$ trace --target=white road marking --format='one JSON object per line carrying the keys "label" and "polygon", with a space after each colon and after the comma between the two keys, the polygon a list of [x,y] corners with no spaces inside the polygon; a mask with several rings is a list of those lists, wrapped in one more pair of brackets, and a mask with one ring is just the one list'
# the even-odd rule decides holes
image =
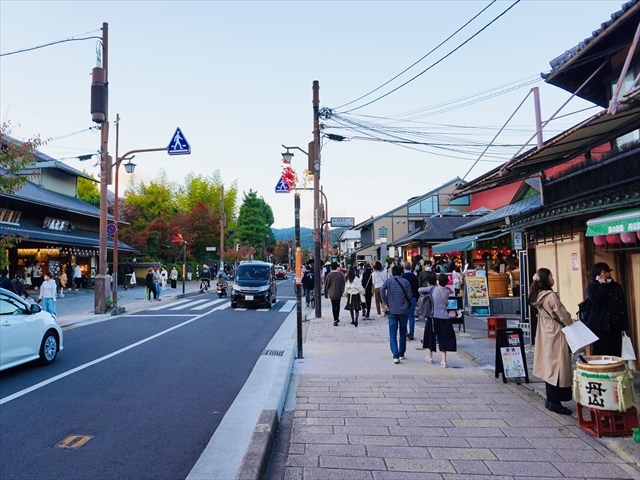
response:
{"label": "white road marking", "polygon": [[208,307],[224,301],[226,301],[223,299],[217,299],[210,302],[206,303],[202,305],[196,306],[198,307],[193,308],[193,310],[202,310]]}
{"label": "white road marking", "polygon": [[[166,304],[163,304],[146,310],[149,311],[155,311],[160,310],[164,308],[166,308]],[[191,299],[182,299],[184,300],[180,300],[171,304],[172,305],[174,306],[178,304],[184,303],[190,300]]]}
{"label": "white road marking", "polygon": [[107,360],[152,340],[191,323],[201,318],[210,312],[206,312],[196,317],[174,326],[118,350],[65,372],[8,396],[0,399],[0,405],[2,405],[41,388],[64,378],[92,366]]}
{"label": "white road marking", "polygon": [[192,302],[191,302],[185,305],[181,305],[177,307],[171,308],[169,309],[172,310],[181,310],[187,308],[189,308],[197,304],[204,302],[205,302],[209,299],[203,299],[199,300]]}
{"label": "white road marking", "polygon": [[[213,311],[218,311],[223,310],[230,307],[230,303],[226,303],[224,304],[219,306],[214,309]],[[235,309],[237,310],[246,311],[246,307],[245,309]]]}
{"label": "white road marking", "polygon": [[282,312],[289,312],[296,306],[297,302],[298,301],[291,300],[287,300],[283,306],[281,307],[279,311]]}

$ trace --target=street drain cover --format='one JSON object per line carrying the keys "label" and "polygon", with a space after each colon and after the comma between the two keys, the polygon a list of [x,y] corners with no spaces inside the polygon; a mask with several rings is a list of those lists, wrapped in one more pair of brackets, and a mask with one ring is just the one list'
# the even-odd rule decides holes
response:
{"label": "street drain cover", "polygon": [[84,435],[72,434],[67,437],[57,444],[56,443],[56,447],[66,449],[77,449],[81,447],[86,443],[94,437],[90,435]]}

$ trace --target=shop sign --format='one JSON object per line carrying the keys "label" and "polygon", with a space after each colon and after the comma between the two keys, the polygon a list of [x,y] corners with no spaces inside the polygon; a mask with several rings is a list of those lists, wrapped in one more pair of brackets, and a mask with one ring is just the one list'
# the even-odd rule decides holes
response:
{"label": "shop sign", "polygon": [[44,221],[43,228],[46,229],[56,231],[68,231],[71,223],[67,220],[62,220],[51,217],[46,217]]}
{"label": "shop sign", "polygon": [[512,231],[512,245],[514,250],[523,250],[524,248],[524,232],[518,231]]}
{"label": "shop sign", "polygon": [[578,271],[579,269],[578,254],[576,253],[571,253],[571,259],[572,271]]}

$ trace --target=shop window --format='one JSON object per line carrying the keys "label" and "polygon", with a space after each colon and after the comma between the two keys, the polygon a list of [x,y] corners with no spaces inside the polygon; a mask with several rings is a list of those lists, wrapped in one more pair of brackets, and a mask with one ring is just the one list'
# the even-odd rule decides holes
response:
{"label": "shop window", "polygon": [[[637,72],[632,67],[623,80],[623,83],[619,93],[618,99],[621,99],[623,95],[629,91],[633,85],[635,78]],[[636,141],[640,139],[640,132],[637,130],[631,132],[616,139],[616,144],[619,149],[625,144]],[[611,97],[614,94],[617,87],[617,82],[618,78],[617,76],[613,82],[612,80],[611,87]]]}
{"label": "shop window", "polygon": [[388,238],[388,229],[385,227],[380,227],[378,230],[378,238]]}

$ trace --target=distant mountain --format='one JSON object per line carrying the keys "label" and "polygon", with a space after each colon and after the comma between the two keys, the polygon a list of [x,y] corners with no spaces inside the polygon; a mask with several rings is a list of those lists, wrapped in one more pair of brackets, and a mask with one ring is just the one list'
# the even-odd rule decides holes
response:
{"label": "distant mountain", "polygon": [[[300,234],[301,248],[306,249],[313,248],[314,241],[313,236],[313,229],[305,227],[300,227]],[[290,227],[281,229],[273,228],[271,229],[276,240],[285,242],[295,238],[295,227]],[[345,228],[336,228],[330,230],[331,244],[337,243],[338,240]]]}

